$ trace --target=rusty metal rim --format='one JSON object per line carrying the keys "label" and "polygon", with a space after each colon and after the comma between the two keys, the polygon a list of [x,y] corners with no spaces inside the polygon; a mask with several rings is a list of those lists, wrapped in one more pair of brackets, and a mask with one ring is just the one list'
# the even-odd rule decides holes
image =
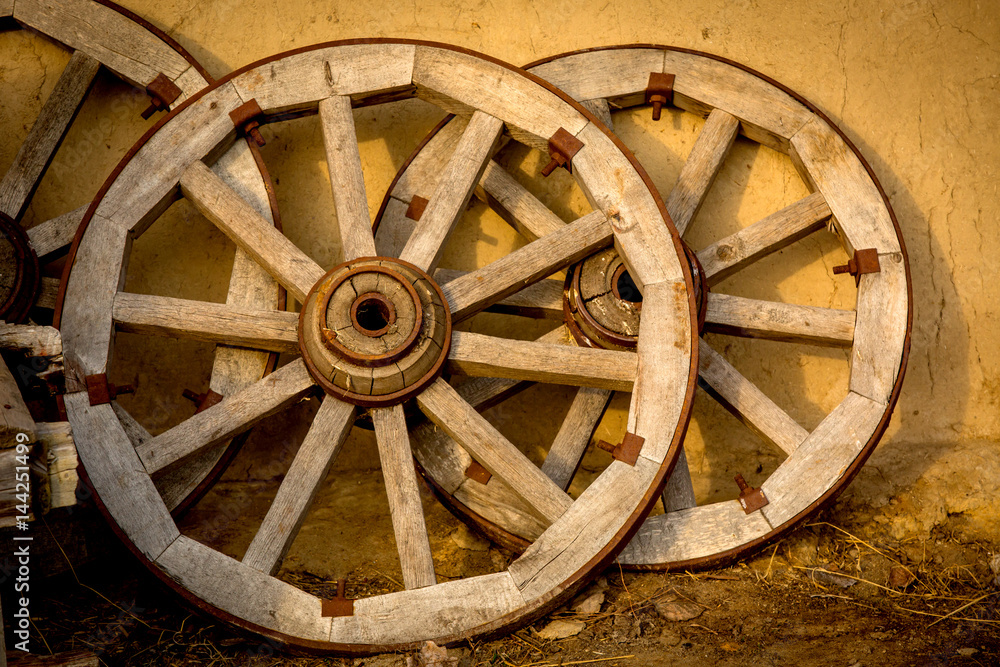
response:
{"label": "rusty metal rim", "polygon": [[[638,530],[649,510],[658,498],[679,456],[681,444],[690,420],[698,372],[697,314],[692,277],[685,262],[681,262],[688,299],[688,313],[691,323],[691,350],[685,394],[676,428],[663,463],[637,506],[611,541],[559,586],[517,611],[476,628],[477,636],[492,637],[512,628],[522,626],[552,610],[589,580],[589,576],[610,564]],[[557,96],[600,129],[629,161],[653,198],[674,244],[675,254],[681,259],[683,252],[681,241],[663,202],[647,173],[629,149],[589,111],[565,93],[536,76],[494,58],[463,48],[432,41],[377,38],[335,41],[304,47],[269,57],[241,68],[195,94],[157,122],[130,150],[112,172],[88,208],[71,245],[57,299],[56,323],[61,316],[67,281],[74,265],[80,242],[99,204],[114,181],[135,155],[163,125],[210,91],[248,70],[279,59],[317,49],[343,45],[388,43],[421,45],[470,55],[495,64],[523,76]],[[293,646],[310,652],[360,654],[415,648],[416,643],[389,646],[374,646],[307,640],[258,626],[236,617],[192,595],[141,553],[121,530],[94,491],[97,504],[119,537],[150,571],[195,607],[233,625],[276,640],[279,644]],[[451,644],[466,640],[467,635],[439,638],[442,643]],[[438,362],[443,364],[447,354],[442,354]],[[447,342],[451,339],[449,323]]]}
{"label": "rusty metal rim", "polygon": [[[905,270],[907,301],[907,320],[899,371],[883,416],[869,440],[835,484],[805,509],[765,535],[747,542],[741,546],[706,557],[652,565],[622,564],[628,569],[636,571],[673,571],[694,570],[725,566],[783,537],[805,520],[833,501],[851,482],[871,455],[887,428],[900,394],[910,351],[913,316],[912,278],[905,244],[896,214],[881,183],[870,164],[851,139],[823,111],[796,92],[774,79],[738,62],[710,53],[685,48],[643,43],[639,44],[607,46],[576,50],[542,58],[525,65],[527,69],[577,54],[614,50],[644,49],[679,52],[711,59],[738,68],[776,87],[800,103],[821,119],[840,136],[861,163],[877,189],[890,217],[899,243]],[[519,552],[526,548],[528,542],[487,521],[452,496],[445,504],[456,514],[466,517],[482,532],[489,535],[502,545]],[[376,219],[375,230],[388,203],[392,191],[404,173],[419,153],[453,117],[449,116],[439,123],[404,162],[390,185]],[[594,345],[572,320],[567,303],[564,298],[565,321],[577,341],[590,347]],[[707,297],[697,307],[699,330],[704,327]],[[442,489],[436,488],[440,495],[446,494]]]}
{"label": "rusty metal rim", "polygon": [[[359,295],[352,304],[350,311],[352,324],[356,331],[368,337],[378,337],[387,332],[397,318],[395,308],[392,302],[379,292],[370,292]],[[373,302],[377,303],[380,307],[380,313],[385,321],[385,325],[377,329],[370,329],[360,321],[358,311]]]}
{"label": "rusty metal rim", "polygon": [[[325,342],[335,353],[360,366],[373,367],[380,367],[392,364],[407,355],[414,346],[423,323],[423,309],[418,295],[410,283],[399,273],[383,266],[367,265],[352,268],[332,282],[323,285],[317,291],[319,325]],[[357,353],[341,344],[334,333],[328,326],[327,313],[333,293],[342,283],[360,273],[380,273],[389,277],[404,286],[414,303],[416,310],[416,322],[413,329],[406,339],[395,348],[380,355],[369,355]],[[316,285],[322,284],[325,278],[340,270],[346,265],[359,261],[377,258],[361,258],[333,267]],[[352,304],[351,315],[357,329],[355,311],[361,297]],[[387,324],[381,331],[373,333],[364,333],[369,336],[380,335],[391,326]],[[304,340],[300,335],[300,341]]]}

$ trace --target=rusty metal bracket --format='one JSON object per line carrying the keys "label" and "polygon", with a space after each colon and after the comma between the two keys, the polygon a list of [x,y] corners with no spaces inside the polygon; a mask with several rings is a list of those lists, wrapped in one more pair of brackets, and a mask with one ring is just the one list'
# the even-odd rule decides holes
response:
{"label": "rusty metal bracket", "polygon": [[321,617],[329,617],[354,616],[354,600],[346,598],[345,594],[346,586],[346,579],[339,579],[337,583],[338,588],[336,597],[332,599],[323,599],[321,602]]}
{"label": "rusty metal bracket", "polygon": [[184,389],[182,393],[183,397],[194,402],[196,406],[196,410],[195,415],[222,401],[223,395],[210,389],[205,392],[200,394],[188,389]]}
{"label": "rusty metal bracket", "polygon": [[85,378],[86,389],[89,397],[90,405],[94,406],[109,403],[119,395],[134,393],[135,389],[132,385],[117,386],[108,382],[106,374],[101,374],[87,375]]}
{"label": "rusty metal bracket", "polygon": [[880,273],[880,266],[877,249],[873,248],[855,250],[853,258],[849,259],[847,264],[833,267],[833,274],[839,274],[848,273],[855,277],[856,285],[859,285],[861,274]]}
{"label": "rusty metal bracket", "polygon": [[563,166],[572,174],[572,159],[584,146],[583,142],[566,130],[560,127],[547,142],[551,160],[541,171],[543,176],[548,177],[557,167]]}
{"label": "rusty metal bracket", "polygon": [[492,477],[491,473],[477,461],[473,460],[464,473],[467,478],[485,485]]}
{"label": "rusty metal bracket", "polygon": [[620,444],[614,445],[603,440],[598,441],[597,446],[602,449],[612,454],[613,458],[626,463],[631,466],[635,465],[644,443],[644,438],[640,436],[627,432]]}
{"label": "rusty metal bracket", "polygon": [[252,139],[257,145],[262,147],[266,143],[259,131],[259,122],[257,119],[263,116],[263,112],[255,98],[232,110],[229,114],[234,125],[243,135]]}
{"label": "rusty metal bracket", "polygon": [[760,509],[769,504],[768,500],[761,489],[751,487],[745,480],[741,474],[736,474],[735,480],[740,489],[739,501],[746,515]]}
{"label": "rusty metal bracket", "polygon": [[651,72],[645,93],[645,103],[653,105],[652,120],[656,121],[660,120],[662,106],[673,105],[673,91],[675,75],[658,72]]}
{"label": "rusty metal bracket", "polygon": [[169,110],[169,105],[176,101],[182,93],[181,89],[163,73],[159,73],[146,87],[146,93],[150,96],[151,100],[149,107],[141,113],[142,119],[148,119],[155,113],[159,111]]}
{"label": "rusty metal bracket", "polygon": [[410,203],[405,213],[406,217],[416,221],[419,221],[424,211],[429,203],[429,200],[418,195],[413,195]]}

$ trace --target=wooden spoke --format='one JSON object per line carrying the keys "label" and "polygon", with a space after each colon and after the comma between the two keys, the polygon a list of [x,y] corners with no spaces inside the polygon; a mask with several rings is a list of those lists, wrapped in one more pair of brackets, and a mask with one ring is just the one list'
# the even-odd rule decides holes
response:
{"label": "wooden spoke", "polygon": [[630,392],[637,373],[637,357],[634,353],[608,350],[571,347],[562,345],[505,339],[468,332],[457,332],[453,333],[448,365],[450,371],[478,377],[495,377],[579,386],[586,386]]}
{"label": "wooden spoke", "polygon": [[382,469],[403,576],[405,588],[409,590],[437,584],[429,540],[425,522],[417,475],[414,466],[403,406],[396,405],[390,408],[376,408],[371,410]]}
{"label": "wooden spoke", "polygon": [[532,284],[607,245],[612,238],[612,229],[603,213],[596,211],[511,253],[481,268],[442,286],[442,290],[449,303],[454,321],[458,322],[477,313],[485,307],[517,291],[525,285]]}
{"label": "wooden spoke", "polygon": [[25,231],[28,237],[32,247],[37,255],[41,257],[66,247],[71,244],[76,231],[89,205],[85,204],[79,208],[36,225]]}
{"label": "wooden spoke", "polygon": [[198,451],[244,432],[263,419],[296,401],[312,388],[313,383],[302,359],[297,359],[240,392],[197,414],[136,448],[139,457],[148,472],[152,474],[172,467]]}
{"label": "wooden spoke", "polygon": [[[488,306],[485,310],[534,318],[562,320],[564,316],[563,307],[565,281],[560,279],[540,280],[525,287]],[[435,279],[441,286],[466,275],[469,272],[447,269],[437,269],[434,274]]]}
{"label": "wooden spoke", "polygon": [[535,465],[470,405],[445,381],[439,378],[422,393],[417,396],[417,404],[423,412],[466,450],[492,474],[506,482],[523,501],[548,522],[554,522],[572,505],[572,500]]}
{"label": "wooden spoke", "polygon": [[492,160],[488,164],[481,179],[475,190],[475,195],[523,235],[531,241],[561,229],[566,223],[523,186],[499,164]]}
{"label": "wooden spoke", "polygon": [[832,212],[821,194],[814,193],[755,223],[699,251],[697,255],[710,285],[714,285],[752,263],[797,241],[822,228]]}
{"label": "wooden spoke", "polygon": [[580,462],[605,410],[613,392],[605,389],[582,387],[578,391],[541,467],[542,472],[548,476],[555,484],[564,490],[568,488]]}
{"label": "wooden spoke", "polygon": [[375,256],[376,252],[367,200],[350,96],[334,96],[319,102],[319,115],[322,127],[330,179],[334,198],[344,260]]}
{"label": "wooden spoke", "polygon": [[19,150],[12,165],[0,182],[0,210],[15,220],[20,218],[85,98],[100,66],[99,62],[81,51],[75,51]]}
{"label": "wooden spoke", "polygon": [[709,293],[706,314],[706,330],[729,335],[830,346],[850,347],[853,341],[856,315],[855,311],[789,304],[752,299],[717,293]]}
{"label": "wooden spoke", "polygon": [[269,574],[276,572],[296,536],[319,489],[353,425],[356,407],[327,395],[322,402],[307,433],[294,458],[263,521],[242,560],[244,564]]}
{"label": "wooden spoke", "polygon": [[691,508],[696,506],[692,479],[685,451],[682,447],[679,457],[662,493],[662,498],[665,513]]}
{"label": "wooden spoke", "polygon": [[677,183],[667,198],[666,207],[678,231],[682,235],[699,210],[718,172],[736,137],[739,127],[739,119],[734,116],[719,109],[713,109],[709,115],[702,130],[683,167]]}
{"label": "wooden spoke", "polygon": [[790,455],[809,434],[784,411],[766,396],[702,339],[699,345],[699,372],[703,387],[719,402],[751,430]]}
{"label": "wooden spoke", "polygon": [[581,104],[590,111],[603,123],[610,129],[614,131],[613,119],[612,121],[610,106],[606,98],[595,98],[581,101]]}
{"label": "wooden spoke", "polygon": [[278,352],[294,352],[299,349],[297,334],[298,315],[294,313],[279,311],[260,311],[219,304],[165,297],[120,292],[114,297],[113,318],[120,330],[131,332],[189,339]]}
{"label": "wooden spoke", "polygon": [[180,178],[182,192],[201,212],[262,266],[300,302],[304,302],[306,294],[324,273],[323,269],[297,247],[216,175],[202,162],[196,161],[187,168]]}
{"label": "wooden spoke", "polygon": [[503,121],[477,110],[473,115],[418,223],[400,255],[400,259],[407,261],[431,273],[440,259],[445,244],[459,218],[463,213],[475,187],[492,155],[503,128]]}

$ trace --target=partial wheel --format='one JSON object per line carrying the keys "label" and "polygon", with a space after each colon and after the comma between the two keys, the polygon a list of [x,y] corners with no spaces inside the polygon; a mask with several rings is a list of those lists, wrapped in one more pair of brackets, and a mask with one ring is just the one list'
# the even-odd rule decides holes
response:
{"label": "partial wheel", "polygon": [[[714,56],[666,47],[599,48],[563,55],[530,65],[528,70],[569,93],[612,127],[612,112],[650,104],[659,126],[623,112],[624,128],[645,139],[640,156],[662,151],[654,135],[681,135],[665,149],[685,151],[684,135],[699,128],[692,116],[706,117],[665,204],[682,235],[692,224],[738,136],[772,170],[787,153],[811,194],[735,232],[723,206],[700,218],[693,237],[709,240],[696,252],[686,249],[695,285],[701,330],[713,341],[699,340],[700,386],[773,450],[757,456],[748,446],[732,454],[719,442],[699,443],[695,467],[683,452],[663,495],[663,513],[649,518],[618,560],[636,569],[683,569],[721,565],[777,538],[836,496],[852,479],[883,435],[899,393],[908,352],[912,314],[909,269],[901,235],[889,202],[865,159],[828,118],[796,94],[752,70]],[[565,282],[543,281],[494,305],[495,312],[564,320],[570,338],[581,347],[633,350],[649,324],[649,306],[616,248],[597,252],[570,269]],[[414,439],[414,451],[425,475],[452,510],[505,546],[523,551],[542,528],[504,483],[466,475],[470,454],[440,430],[422,428]],[[819,387],[795,388],[801,395],[818,393],[830,407],[809,431],[713,348],[729,348],[733,336],[795,343],[794,355],[815,354],[814,346],[835,347],[850,376],[829,371]],[[533,170],[516,151],[490,163],[475,193],[528,239],[545,237],[566,225],[539,197],[563,207],[564,196],[523,183]],[[437,166],[461,130],[457,119],[438,128],[405,164],[382,207],[376,243],[385,251],[406,242],[414,223],[404,213],[407,203],[427,195],[437,184]],[[614,432],[616,419],[600,426],[613,392],[582,388],[571,403],[562,425],[543,458],[540,470],[562,488],[569,488],[577,474],[600,460],[589,446],[598,427]],[[837,266],[824,276],[824,246],[810,247],[812,267],[772,269],[743,284],[741,271],[811,235],[835,238],[843,252],[830,254]],[[831,292],[854,292],[852,309],[802,305],[739,295],[765,284],[769,291],[796,293],[795,280],[813,290],[818,280],[829,284]],[[483,379],[482,408],[500,399]],[[716,419],[710,412],[699,412],[699,432]],[[751,162],[732,178],[745,181]],[[749,198],[754,194],[749,185],[734,194]],[[744,439],[737,432],[725,442]]]}

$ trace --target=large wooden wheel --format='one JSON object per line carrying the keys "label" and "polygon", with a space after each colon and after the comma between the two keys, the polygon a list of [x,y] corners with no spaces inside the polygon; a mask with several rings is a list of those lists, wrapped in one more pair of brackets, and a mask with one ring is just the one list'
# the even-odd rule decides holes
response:
{"label": "large wooden wheel", "polygon": [[[624,545],[654,502],[680,449],[697,375],[695,302],[682,248],[663,206],[630,156],[593,117],[563,94],[510,66],[458,49],[428,43],[377,41],[325,43],[247,66],[185,102],[119,166],[89,210],[73,249],[60,316],[65,348],[82,380],[108,371],[115,330],[181,337],[300,355],[267,377],[154,437],[136,439],[128,419],[82,383],[67,387],[65,402],[85,468],[109,519],[153,571],[197,604],[233,623],[299,646],[362,653],[423,641],[451,642],[524,622],[565,599]],[[355,419],[359,406],[370,406],[406,590],[357,600],[324,600],[273,577]],[[403,406],[414,405],[461,444],[494,478],[504,480],[545,527],[526,551],[502,572],[438,583],[425,525]],[[238,561],[180,533],[153,479],[309,394],[322,394],[320,408],[251,544]],[[491,376],[490,387],[529,381],[632,391],[630,456],[613,463],[574,501],[474,410],[479,382],[451,385],[448,375]],[[431,278],[445,245],[499,143],[510,139],[547,151],[550,139],[558,146],[570,146],[572,174],[591,199],[594,211],[463,278],[445,282]],[[519,341],[453,330],[451,326],[614,241],[645,296],[647,327],[635,353],[577,348],[545,341]],[[279,232],[209,166],[233,140],[235,128],[317,113],[322,127],[332,187],[344,263],[326,270]],[[303,304],[299,315],[274,309],[134,294],[120,291],[131,241],[182,195]],[[377,257],[351,109],[416,96],[457,114],[467,121],[453,151],[442,159],[440,184],[428,197],[413,233],[397,255]]]}
{"label": "large wooden wheel", "polygon": [[[170,37],[141,18],[105,0],[22,0],[0,4],[0,21],[12,17],[18,24],[47,37],[71,51],[71,58],[0,182],[0,260],[18,270],[2,272],[14,278],[0,285],[0,303],[10,304],[0,312],[1,319],[19,320],[27,315],[29,306],[54,307],[59,289],[58,279],[38,277],[37,258],[47,261],[64,256],[89,205],[29,227],[25,237],[18,225],[42,179],[102,68],[150,95],[151,104],[145,115],[175,108],[213,80],[197,61]],[[242,192],[260,214],[278,223],[270,183],[255,148],[241,140],[213,167],[221,179]],[[192,501],[222,467],[231,449],[224,441],[189,464],[157,479],[157,485],[170,509],[181,510]],[[268,352],[221,346],[217,347],[209,391],[230,396],[261,378],[276,361]],[[275,308],[283,299],[276,283],[244,253],[236,254],[227,301],[243,308]],[[132,423],[137,432],[143,429],[138,423]],[[126,419],[127,413],[115,406]]]}
{"label": "large wooden wheel", "polygon": [[[638,46],[597,49],[557,56],[527,68],[571,95],[612,126],[611,111],[653,103],[655,120],[664,105],[707,117],[665,205],[682,235],[694,219],[738,134],[790,156],[812,194],[737,232],[690,253],[699,292],[703,332],[849,349],[850,380],[838,404],[810,433],[703,339],[699,341],[701,386],[756,435],[775,448],[784,459],[757,490],[744,483],[740,498],[697,505],[686,457],[683,452],[663,494],[664,513],[650,516],[618,561],[636,569],[681,569],[720,565],[774,540],[842,491],[870,455],[887,426],[900,389],[908,351],[912,315],[909,271],[904,245],[891,207],[867,162],[836,126],[812,105],[779,84],[740,65],[706,54],[667,47]],[[588,347],[631,350],[649,318],[647,303],[627,293],[626,269],[614,248],[594,254],[570,270],[567,282],[544,281],[494,306],[500,312],[565,320],[570,340]],[[837,236],[857,285],[855,309],[845,310],[753,299],[711,291],[717,284],[763,258],[827,227]],[[463,474],[470,462],[467,451],[442,431],[426,426],[413,437],[415,455],[429,481],[452,510],[501,543],[516,550],[524,548],[542,528],[506,485],[494,480],[484,484]],[[459,132],[455,121],[440,125],[402,168],[379,215],[377,245],[384,252],[406,242],[414,223],[404,215],[407,203],[435,188],[439,162]],[[562,488],[568,488],[613,393],[606,389],[580,389],[540,469]],[[476,194],[528,238],[543,238],[564,228],[566,224],[495,160],[481,179]],[[496,398],[483,379],[482,406]]]}

